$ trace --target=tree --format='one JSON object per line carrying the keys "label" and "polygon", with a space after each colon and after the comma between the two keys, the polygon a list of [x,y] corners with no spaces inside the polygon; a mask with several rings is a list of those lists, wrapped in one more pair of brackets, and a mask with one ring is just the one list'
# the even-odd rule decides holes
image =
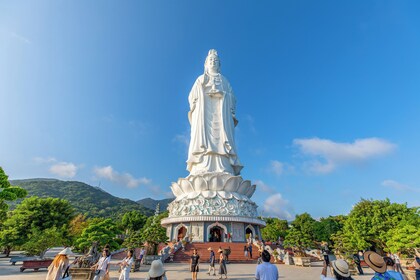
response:
{"label": "tree", "polygon": [[7,215],[8,208],[9,208],[6,202],[9,201],[13,201],[19,198],[23,198],[27,195],[27,191],[25,189],[15,186],[11,186],[10,182],[8,181],[8,177],[5,173],[2,167],[0,167],[0,227],[1,229],[2,222],[6,219]]}
{"label": "tree", "polygon": [[330,216],[326,218],[321,218],[320,221],[315,222],[314,227],[314,236],[316,241],[320,242],[324,242],[333,243],[332,238],[331,240],[332,235],[336,233],[342,229],[345,220],[345,216],[339,215],[341,216]]}
{"label": "tree", "polygon": [[333,235],[333,239],[336,244],[336,248],[346,252],[354,252],[371,248],[377,250],[382,251],[386,250],[388,241],[391,237],[390,230],[400,227],[400,222],[415,220],[418,215],[416,208],[408,208],[406,204],[391,203],[389,199],[383,200],[367,200],[363,199],[354,206],[344,223],[342,230]]}
{"label": "tree", "polygon": [[43,231],[54,227],[63,231],[62,234],[63,238],[68,238],[68,225],[73,216],[74,211],[68,201],[56,198],[39,198],[35,196],[23,200],[6,220],[3,225],[3,229],[0,233],[0,244],[8,248],[17,247],[24,245],[36,231]]}
{"label": "tree", "polygon": [[265,218],[266,226],[261,230],[263,239],[269,241],[276,241],[280,238],[278,237],[285,238],[286,236],[288,228],[289,230],[288,222],[285,220],[281,220],[277,218]]}
{"label": "tree", "polygon": [[63,232],[65,232],[65,229],[59,229],[54,227],[43,230],[40,230],[36,228],[32,229],[31,233],[28,238],[28,240],[24,245],[23,243],[22,249],[26,251],[26,254],[31,255],[39,255],[43,256],[47,248],[68,245],[69,239],[63,236]]}
{"label": "tree", "polygon": [[166,232],[165,228],[161,226],[160,220],[166,216],[167,216],[167,213],[160,214],[159,211],[159,203],[156,207],[155,215],[148,218],[145,225],[142,230],[140,235],[143,242],[147,243],[149,250],[152,255],[157,255],[157,250],[159,243],[163,243],[168,241],[168,237],[166,236]]}
{"label": "tree", "polygon": [[132,210],[134,211],[127,212],[124,214],[119,225],[123,230],[125,230],[128,235],[134,232],[141,230],[144,225],[145,225],[147,218],[147,217],[136,210]]}
{"label": "tree", "polygon": [[301,250],[313,247],[314,243],[314,228],[315,220],[308,213],[304,213],[300,215],[296,215],[295,220],[291,224],[291,229],[287,233],[284,243],[285,246],[289,246],[296,247]]}
{"label": "tree", "polygon": [[388,233],[389,237],[386,242],[387,248],[384,250],[388,252],[395,253],[399,252],[407,255],[414,255],[413,248],[420,248],[420,208],[417,208],[416,214],[408,216],[404,220],[400,222],[398,226],[392,229],[390,229]]}
{"label": "tree", "polygon": [[75,247],[80,250],[85,252],[93,243],[93,242],[97,242],[99,246],[103,246],[109,243],[111,250],[119,249],[121,240],[117,237],[121,232],[116,225],[111,219],[95,218],[89,220],[89,226],[84,229],[81,235],[75,242]]}

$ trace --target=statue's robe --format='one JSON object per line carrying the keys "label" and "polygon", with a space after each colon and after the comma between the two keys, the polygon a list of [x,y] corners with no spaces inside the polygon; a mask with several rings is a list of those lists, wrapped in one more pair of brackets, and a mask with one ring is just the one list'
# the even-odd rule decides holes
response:
{"label": "statue's robe", "polygon": [[203,85],[204,75],[200,75],[195,82],[189,95],[189,99],[190,109],[189,116],[191,127],[191,138],[189,148],[187,164],[187,170],[193,175],[214,172],[227,172],[234,175],[239,175],[243,166],[240,164],[234,139],[235,113],[236,100],[230,84],[226,78],[220,75],[221,81],[218,87],[224,93],[219,97],[211,97],[208,93],[212,86]]}

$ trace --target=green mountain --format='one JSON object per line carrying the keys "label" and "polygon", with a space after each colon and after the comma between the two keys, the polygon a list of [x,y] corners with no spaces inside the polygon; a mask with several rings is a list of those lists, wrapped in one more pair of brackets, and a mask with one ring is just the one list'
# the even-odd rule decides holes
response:
{"label": "green mountain", "polygon": [[159,200],[155,200],[151,198],[145,198],[143,199],[137,201],[137,202],[145,207],[150,209],[155,210],[158,203],[159,203],[160,208],[160,212],[166,211],[169,203],[173,201],[174,199],[175,198],[171,198]]}
{"label": "green mountain", "polygon": [[[126,212],[133,210],[137,210],[148,216],[153,215],[154,211],[128,199],[124,199],[113,196],[101,189],[81,182],[73,181],[63,181],[55,179],[27,179],[23,180],[12,180],[11,185],[20,186],[28,191],[28,196],[51,197],[64,199],[68,200],[78,213],[82,213],[90,217],[111,217],[115,218]],[[11,208],[13,209],[16,203],[12,203]]]}

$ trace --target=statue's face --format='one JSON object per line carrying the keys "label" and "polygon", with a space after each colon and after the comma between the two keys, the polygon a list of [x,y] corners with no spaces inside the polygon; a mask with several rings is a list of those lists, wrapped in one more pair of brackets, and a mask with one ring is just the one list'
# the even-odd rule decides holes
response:
{"label": "statue's face", "polygon": [[212,55],[208,57],[206,61],[206,68],[210,70],[210,69],[214,72],[219,72],[220,68],[220,61],[218,56]]}

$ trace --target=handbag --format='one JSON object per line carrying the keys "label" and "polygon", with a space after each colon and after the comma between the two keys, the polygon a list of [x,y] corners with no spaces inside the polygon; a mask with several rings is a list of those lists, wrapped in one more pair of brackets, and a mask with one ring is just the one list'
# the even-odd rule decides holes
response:
{"label": "handbag", "polygon": [[101,271],[102,270],[95,270],[95,275],[99,275]]}
{"label": "handbag", "polygon": [[70,267],[69,265],[63,275],[62,280],[72,280],[72,276],[69,275],[69,267]]}

